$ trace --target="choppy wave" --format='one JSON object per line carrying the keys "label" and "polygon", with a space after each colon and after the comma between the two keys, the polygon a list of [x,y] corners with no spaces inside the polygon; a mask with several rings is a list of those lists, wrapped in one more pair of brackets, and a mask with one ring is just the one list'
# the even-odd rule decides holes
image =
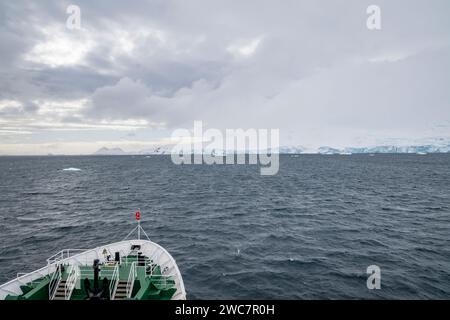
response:
{"label": "choppy wave", "polygon": [[[88,248],[123,239],[134,226],[133,211],[140,208],[142,215],[142,225],[152,240],[162,245],[174,256],[183,276],[189,299],[315,299],[319,298],[332,299],[385,299],[450,298],[450,180],[450,155],[429,155],[425,157],[410,155],[378,155],[369,161],[366,155],[338,156],[281,156],[279,174],[272,177],[260,176],[258,166],[243,166],[173,165],[169,156],[135,157],[36,157],[0,158],[0,179],[3,188],[0,193],[0,282],[5,282],[20,272],[27,272],[44,266],[49,256],[64,248]],[[371,264],[379,265],[382,273],[382,290],[371,291],[366,288],[366,268]],[[81,170],[90,174],[66,175],[61,168],[67,171]]]}

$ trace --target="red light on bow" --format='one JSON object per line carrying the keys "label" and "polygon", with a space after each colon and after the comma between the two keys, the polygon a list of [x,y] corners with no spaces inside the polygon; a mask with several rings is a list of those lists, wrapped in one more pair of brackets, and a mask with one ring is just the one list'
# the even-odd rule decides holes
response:
{"label": "red light on bow", "polygon": [[136,211],[135,216],[136,220],[138,220],[139,222],[140,218],[140,212],[138,211]]}

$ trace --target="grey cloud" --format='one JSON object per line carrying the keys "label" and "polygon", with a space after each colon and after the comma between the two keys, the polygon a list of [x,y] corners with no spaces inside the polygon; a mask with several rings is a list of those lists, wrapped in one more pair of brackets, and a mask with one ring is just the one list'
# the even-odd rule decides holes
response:
{"label": "grey cloud", "polygon": [[32,102],[28,102],[23,106],[23,110],[28,113],[35,113],[39,110],[39,106],[36,103]]}
{"label": "grey cloud", "polygon": [[151,94],[151,89],[147,88],[142,82],[133,80],[129,78],[122,78],[118,83],[112,86],[108,86],[97,89],[93,95],[91,108],[86,111],[94,117],[99,117],[109,119],[115,119],[120,118],[124,119],[135,118],[151,115],[157,109],[150,104]]}
{"label": "grey cloud", "polygon": [[24,102],[19,105],[7,105],[0,109],[0,116],[6,118],[14,118],[19,116],[28,115],[32,115],[36,113],[39,109],[38,105],[32,102],[28,101]]}
{"label": "grey cloud", "polygon": [[[375,3],[382,8],[382,30],[373,32],[365,28],[366,8],[373,2],[364,0],[314,1],[169,1],[165,0],[116,2],[102,1],[76,1],[81,8],[83,32],[70,34],[75,38],[85,36],[92,40],[93,44],[80,63],[68,66],[50,66],[23,60],[24,55],[43,40],[42,28],[48,25],[65,25],[65,9],[69,2],[46,1],[30,3],[24,1],[4,2],[0,5],[0,41],[10,44],[1,48],[0,98],[22,101],[88,99],[90,105],[80,114],[65,118],[59,121],[84,121],[142,119],[165,123],[169,126],[187,125],[194,119],[201,119],[217,127],[256,126],[279,127],[303,137],[309,132],[332,130],[354,132],[368,127],[375,134],[396,128],[406,133],[423,130],[419,115],[430,124],[450,117],[446,104],[450,99],[444,87],[449,81],[448,62],[450,39],[449,3],[445,0],[426,1],[380,0]],[[237,48],[247,45],[256,39],[261,41],[252,55],[239,55]]]}
{"label": "grey cloud", "polygon": [[96,72],[96,71],[86,67],[60,67],[58,68],[47,68],[37,71],[30,71],[31,77],[31,83],[37,86],[41,86],[43,95],[44,96],[52,97],[54,99],[61,99],[59,98],[72,99],[83,98],[92,94],[97,88],[113,84],[119,79],[112,75],[107,75]]}

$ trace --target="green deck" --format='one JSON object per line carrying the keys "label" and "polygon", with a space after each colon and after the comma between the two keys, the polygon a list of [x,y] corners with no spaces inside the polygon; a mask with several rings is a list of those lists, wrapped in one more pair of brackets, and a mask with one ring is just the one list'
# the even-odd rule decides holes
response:
{"label": "green deck", "polygon": [[[153,270],[151,274],[146,274],[146,268],[148,268],[148,258],[146,258],[146,266],[136,266],[136,276],[131,297],[132,300],[170,300],[176,291],[175,283],[174,279],[163,277],[159,265],[153,265]],[[22,290],[22,295],[8,295],[4,300],[49,300],[49,285],[52,274],[51,274],[20,287]],[[80,272],[80,276],[69,300],[83,300],[87,299],[87,293],[84,284],[86,278],[90,280],[91,289],[94,285],[94,274],[93,267],[88,265],[79,266]],[[126,263],[119,263],[119,281],[127,282],[129,277],[132,262],[137,261],[137,256],[126,256]],[[101,264],[99,276],[99,285],[101,288],[104,277],[111,280],[115,265],[109,266]],[[68,266],[65,266],[64,270],[61,275],[61,280],[67,280],[68,274]]]}

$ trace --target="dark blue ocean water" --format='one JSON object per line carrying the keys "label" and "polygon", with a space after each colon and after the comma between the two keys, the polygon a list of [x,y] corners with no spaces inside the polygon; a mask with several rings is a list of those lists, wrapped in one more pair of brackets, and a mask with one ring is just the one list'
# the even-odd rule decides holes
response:
{"label": "dark blue ocean water", "polygon": [[[189,299],[291,299],[382,298],[407,299],[450,298],[450,155],[362,155],[340,156],[302,155],[298,157],[282,156],[278,176],[260,176],[258,166],[240,165],[173,165],[169,156],[53,157],[0,157],[0,282],[5,282],[20,272],[28,272],[43,266],[47,257],[64,248],[88,248],[120,240],[134,227],[133,212],[139,207],[143,217],[143,225],[152,240],[162,245],[174,256],[182,273]],[[381,290],[368,290],[366,286],[366,267],[373,264],[381,267]],[[69,167],[77,167],[82,171],[61,171]]]}

